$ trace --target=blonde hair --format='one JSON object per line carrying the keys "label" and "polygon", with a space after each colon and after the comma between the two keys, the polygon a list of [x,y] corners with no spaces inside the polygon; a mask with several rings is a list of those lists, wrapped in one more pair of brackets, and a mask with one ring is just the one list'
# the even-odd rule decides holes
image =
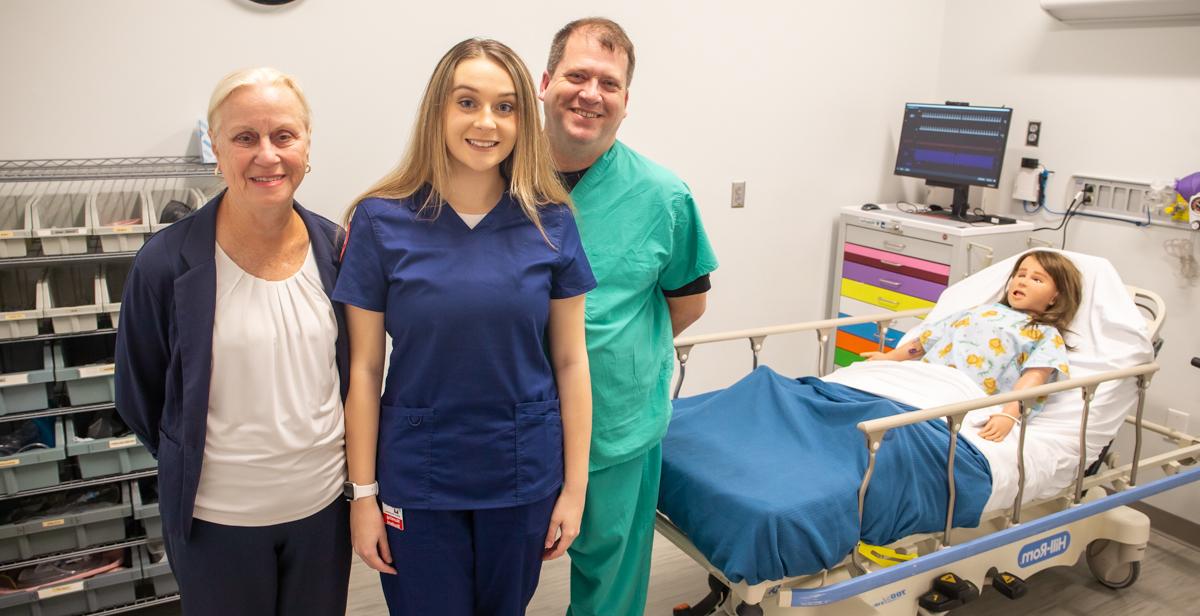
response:
{"label": "blonde hair", "polygon": [[302,119],[306,131],[310,129],[311,110],[303,91],[293,77],[274,68],[268,67],[256,67],[237,70],[228,74],[219,81],[213,91],[208,105],[207,120],[210,131],[217,133],[218,108],[237,89],[246,86],[259,84],[280,86],[290,89],[296,96],[302,108]]}
{"label": "blonde hair", "polygon": [[432,221],[440,214],[451,173],[450,157],[444,133],[443,112],[449,101],[455,69],[464,60],[485,57],[505,69],[515,85],[517,135],[514,150],[500,165],[501,174],[509,182],[509,191],[542,235],[549,241],[537,211],[539,207],[556,203],[570,204],[570,198],[554,168],[547,141],[541,130],[541,118],[533,81],[524,63],[514,51],[498,41],[472,38],[458,43],[441,58],[426,87],[405,154],[398,166],[357,197],[345,214],[344,224],[348,226],[358,204],[365,199],[375,197],[398,199],[409,197],[429,187],[417,215]]}
{"label": "blonde hair", "polygon": [[[1035,250],[1027,253],[1016,261],[1008,279],[1012,280],[1026,258],[1034,258],[1048,274],[1055,284],[1058,296],[1047,310],[1039,314],[1031,314],[1032,322],[1054,326],[1061,332],[1066,333],[1082,301],[1082,275],[1072,261],[1060,253],[1042,250]],[[1000,302],[1007,306],[1009,303],[1005,292]]]}

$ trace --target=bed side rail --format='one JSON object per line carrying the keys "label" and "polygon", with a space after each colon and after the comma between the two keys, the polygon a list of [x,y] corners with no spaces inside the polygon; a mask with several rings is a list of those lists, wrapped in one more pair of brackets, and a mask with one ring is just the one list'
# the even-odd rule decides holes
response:
{"label": "bed side rail", "polygon": [[1017,461],[1018,467],[1018,490],[1010,517],[1010,525],[1019,524],[1025,481],[1024,454],[1025,439],[1030,410],[1026,403],[1039,397],[1079,388],[1083,398],[1079,442],[1080,455],[1073,502],[1077,505],[1082,501],[1087,458],[1086,442],[1087,424],[1091,404],[1098,386],[1103,382],[1136,377],[1138,389],[1138,403],[1133,421],[1136,426],[1134,457],[1129,473],[1128,486],[1136,486],[1141,453],[1144,407],[1150,378],[1159,368],[1158,363],[1150,362],[1145,364],[998,394],[992,396],[860,422],[857,427],[865,435],[868,454],[868,466],[859,490],[858,509],[861,524],[865,499],[880,448],[887,431],[900,427],[932,420],[945,419],[950,432],[950,442],[947,463],[948,490],[949,494],[946,523],[942,539],[942,546],[950,545],[950,536],[956,499],[954,475],[954,464],[958,440],[963,418],[969,411],[1019,401],[1022,420],[1019,424]]}

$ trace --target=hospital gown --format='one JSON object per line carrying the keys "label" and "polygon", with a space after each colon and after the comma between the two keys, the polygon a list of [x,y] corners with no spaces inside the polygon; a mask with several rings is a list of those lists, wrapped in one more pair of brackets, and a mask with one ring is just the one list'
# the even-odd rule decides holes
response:
{"label": "hospital gown", "polygon": [[[992,303],[962,311],[932,324],[924,324],[919,328],[918,340],[925,351],[923,361],[955,368],[967,375],[988,395],[1012,390],[1023,371],[1030,368],[1053,368],[1048,382],[1055,380],[1060,372],[1065,378],[1069,373],[1065,342],[1055,326],[1032,323],[1029,315],[1000,303]],[[1036,400],[1030,409],[1032,414],[1040,413],[1045,401],[1044,397]]]}

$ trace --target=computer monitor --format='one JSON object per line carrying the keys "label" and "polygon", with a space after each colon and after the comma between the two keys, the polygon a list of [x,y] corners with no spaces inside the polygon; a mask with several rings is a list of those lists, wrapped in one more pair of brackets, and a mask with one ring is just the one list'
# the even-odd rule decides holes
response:
{"label": "computer monitor", "polygon": [[930,104],[908,103],[905,108],[901,136],[895,166],[895,174],[925,179],[928,185],[952,188],[954,192],[949,215],[960,220],[975,222],[984,218],[967,214],[968,207],[967,198],[969,186],[998,187],[1012,114],[1011,108],[970,106],[965,104]]}

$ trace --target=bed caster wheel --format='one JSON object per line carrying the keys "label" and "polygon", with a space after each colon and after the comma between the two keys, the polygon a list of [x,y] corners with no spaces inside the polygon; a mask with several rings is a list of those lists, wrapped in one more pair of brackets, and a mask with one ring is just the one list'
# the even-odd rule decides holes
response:
{"label": "bed caster wheel", "polygon": [[673,616],[709,616],[728,598],[729,590],[719,579],[710,574],[707,581],[711,592],[707,596],[694,606],[686,603],[680,604],[673,608]]}
{"label": "bed caster wheel", "polygon": [[743,602],[737,607],[736,612],[737,616],[763,616],[763,609],[758,605],[751,605]]}
{"label": "bed caster wheel", "polygon": [[1089,569],[1098,582],[1107,588],[1118,590],[1130,587],[1137,581],[1140,575],[1141,561],[1132,561],[1121,563],[1115,562],[1121,546],[1104,539],[1094,541],[1088,545],[1085,555]]}

